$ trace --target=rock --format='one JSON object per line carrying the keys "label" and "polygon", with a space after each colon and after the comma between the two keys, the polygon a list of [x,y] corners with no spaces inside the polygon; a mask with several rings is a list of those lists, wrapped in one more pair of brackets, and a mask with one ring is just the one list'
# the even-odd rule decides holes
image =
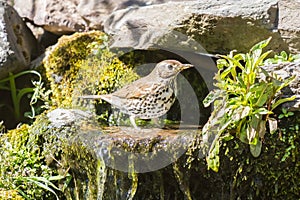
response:
{"label": "rock", "polygon": [[[172,2],[158,5],[154,5],[143,7],[133,7],[113,12],[104,24],[104,30],[113,36],[114,42],[111,47],[131,47],[137,49],[143,49],[173,47],[181,50],[187,46],[191,40],[195,40],[198,44],[195,48],[196,51],[203,52],[203,49],[211,53],[227,53],[231,50],[236,48],[238,52],[247,52],[250,47],[257,42],[267,38],[273,35],[273,40],[269,47],[276,51],[289,50],[295,53],[300,52],[299,39],[300,30],[298,25],[300,20],[298,19],[300,3],[295,1],[291,2],[282,0],[266,0],[262,1],[258,0],[250,1],[245,0],[237,2],[234,0],[210,0],[208,1]],[[286,39],[286,35],[291,35],[287,38]]]}
{"label": "rock", "polygon": [[9,72],[13,72],[20,71],[27,68],[31,60],[37,56],[39,52],[38,44],[32,33],[26,25],[19,16],[15,10],[4,1],[0,1],[0,78],[6,77]]}
{"label": "rock", "polygon": [[[43,133],[46,137],[44,146],[45,156],[49,166],[53,166],[56,161],[53,156],[59,156],[61,165],[56,165],[61,173],[66,173],[65,169],[60,166],[69,166],[69,173],[73,174],[72,182],[76,184],[76,188],[70,187],[63,191],[66,196],[76,196],[81,199],[85,198],[90,199],[111,199],[112,195],[115,194],[114,199],[125,199],[127,195],[140,199],[156,199],[160,192],[164,195],[172,194],[168,199],[183,199],[192,195],[199,195],[206,184],[199,183],[197,187],[189,187],[188,183],[191,171],[187,169],[185,165],[187,157],[186,152],[196,138],[200,137],[200,131],[197,127],[185,129],[160,129],[154,128],[138,130],[130,127],[100,127],[90,113],[83,114],[84,112],[80,110],[56,109],[48,113],[46,117],[39,118],[39,125],[49,128]],[[153,181],[157,184],[165,188],[163,192],[155,185],[153,187]],[[200,172],[195,180],[204,179]],[[206,169],[203,161],[198,167]],[[57,112],[61,114],[57,117],[53,121],[53,116],[57,116]],[[33,129],[36,134],[37,129],[37,125]],[[60,123],[66,118],[65,123]],[[150,191],[151,197],[147,196]],[[114,193],[118,190],[118,195]],[[52,139],[48,140],[48,136]]]}
{"label": "rock", "polygon": [[[295,130],[285,131],[283,139],[279,140],[277,134],[271,134],[265,140],[261,157],[253,159],[244,144],[236,140],[227,141],[226,144],[220,146],[220,155],[221,170],[217,173],[208,170],[204,160],[198,157],[198,153],[201,148],[201,130],[196,130],[188,127],[181,129],[163,129],[149,128],[138,130],[128,127],[106,127],[100,126],[94,116],[77,109],[57,109],[41,115],[37,119],[25,134],[32,138],[29,144],[35,147],[40,147],[38,152],[44,157],[37,162],[51,168],[54,176],[56,172],[65,178],[67,174],[73,177],[69,180],[65,179],[53,183],[60,186],[60,199],[75,197],[79,199],[147,199],[151,200],[162,199],[198,199],[199,195],[203,199],[227,199],[231,197],[243,199],[251,196],[255,199],[262,197],[266,199],[282,198],[291,199],[297,199],[299,192],[299,165],[295,164],[299,155],[298,151],[290,151],[291,141],[295,143],[295,150],[299,147]],[[21,165],[19,171],[30,170],[30,166]],[[14,142],[19,145],[29,145],[24,140]],[[15,131],[13,139],[20,137],[20,132]],[[283,187],[278,190],[274,185],[274,181]],[[35,176],[44,176],[37,170]],[[27,148],[21,148],[22,152],[26,153]],[[292,156],[286,156],[286,151],[290,152]],[[276,175],[283,175],[279,180]],[[235,178],[238,170],[239,176]],[[286,157],[285,162],[281,159]],[[5,140],[7,145],[9,140]]]}
{"label": "rock", "polygon": [[291,52],[298,53],[300,52],[300,39],[299,41],[300,35],[300,11],[299,13],[300,7],[300,1],[279,0],[278,5],[278,15],[279,13],[278,22],[278,30],[281,34],[281,38],[287,43]]}
{"label": "rock", "polygon": [[42,26],[45,30],[59,34],[63,34],[72,32],[77,31],[83,31],[85,22],[83,18],[81,18],[76,9],[76,3],[68,0],[62,1],[57,0],[51,1],[47,1],[39,0],[35,1],[31,0],[15,0],[14,3],[14,7],[22,17],[24,17],[32,21],[38,26]]}
{"label": "rock", "polygon": [[[96,0],[89,1],[85,0],[63,0],[65,1],[57,0],[46,1],[42,0],[14,0],[14,7],[22,17],[28,18],[30,20],[35,24],[39,26],[43,26],[47,31],[55,33],[60,35],[67,33],[88,30],[92,29],[100,30],[103,26],[103,22],[112,11],[132,6],[146,6],[152,4],[156,4],[165,2],[168,0],[155,0],[151,1],[143,0],[121,0],[117,1],[113,0],[104,0],[100,1]],[[172,0],[177,1],[179,0]]]}
{"label": "rock", "polygon": [[78,120],[85,119],[89,119],[89,117],[93,114],[89,112],[85,112],[81,110],[71,109],[65,109],[59,108],[57,109],[50,111],[52,112],[47,113],[47,116],[53,127],[58,128],[69,125],[76,122]]}

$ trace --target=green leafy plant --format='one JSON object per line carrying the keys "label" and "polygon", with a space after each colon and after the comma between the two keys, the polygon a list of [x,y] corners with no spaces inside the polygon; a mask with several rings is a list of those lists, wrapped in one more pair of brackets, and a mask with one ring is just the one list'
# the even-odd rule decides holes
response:
{"label": "green leafy plant", "polygon": [[[68,174],[64,176],[59,175],[47,177],[39,177],[35,176],[27,177],[17,177],[16,180],[18,182],[22,182],[25,184],[33,184],[42,189],[50,192],[55,196],[57,200],[59,200],[59,198],[55,191],[62,191],[51,181],[57,181],[61,180],[66,179],[66,182],[69,183],[72,177],[70,177],[72,176]],[[20,189],[17,190],[24,198],[29,199],[31,198],[24,192]]]}
{"label": "green leafy plant", "polygon": [[295,62],[300,61],[300,54],[292,55],[294,54],[289,54],[284,51],[283,51],[278,55],[276,55],[272,58],[266,59],[264,62],[264,64],[274,64],[286,62]]}
{"label": "green leafy plant", "polygon": [[228,56],[221,55],[217,63],[219,70],[215,77],[217,83],[214,85],[218,88],[210,92],[203,102],[206,107],[213,103],[214,110],[210,118],[203,128],[203,141],[208,150],[207,161],[208,167],[215,171],[218,171],[219,163],[219,150],[222,140],[229,140],[235,136],[244,142],[249,144],[251,154],[255,157],[260,156],[262,145],[262,139],[267,131],[265,123],[269,122],[270,132],[275,132],[277,128],[277,121],[271,117],[275,108],[283,103],[294,99],[294,97],[281,99],[277,97],[281,90],[294,80],[294,76],[288,79],[283,81],[278,80],[274,75],[269,74],[260,67],[265,59],[271,51],[263,53],[262,49],[267,46],[271,39],[269,38],[260,42],[253,46],[248,53],[244,54],[240,53],[236,54],[232,50]]}
{"label": "green leafy plant", "polygon": [[[33,91],[31,96],[30,103],[31,111],[29,112],[25,112],[24,115],[29,118],[31,119],[35,118],[36,114],[38,114],[42,113],[43,110],[47,110],[51,108],[52,104],[51,97],[52,92],[51,90],[44,87],[44,83],[41,80],[35,81],[33,79],[32,83],[34,87],[33,86]],[[40,105],[39,106],[38,101],[42,101],[42,105]]]}
{"label": "green leafy plant", "polygon": [[[9,75],[7,78],[0,80],[0,89],[2,90],[6,90],[10,91],[12,100],[13,108],[10,109],[13,111],[13,112],[16,119],[19,120],[21,116],[21,111],[20,107],[21,99],[27,94],[36,92],[34,87],[29,87],[18,89],[16,85],[16,80],[18,77],[30,74],[36,75],[38,77],[38,81],[35,81],[35,83],[39,83],[40,84],[42,80],[41,76],[37,71],[33,70],[26,70],[28,71],[23,71],[19,73],[15,74],[9,73]],[[31,107],[33,104],[32,102]]]}

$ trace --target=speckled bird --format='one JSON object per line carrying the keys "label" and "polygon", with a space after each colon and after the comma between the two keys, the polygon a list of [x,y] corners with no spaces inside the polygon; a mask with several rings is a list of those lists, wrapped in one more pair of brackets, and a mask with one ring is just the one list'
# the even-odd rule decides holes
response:
{"label": "speckled bird", "polygon": [[114,92],[110,94],[102,95],[91,95],[81,96],[81,98],[88,99],[101,99],[106,101],[112,105],[118,108],[122,112],[127,114],[130,116],[130,120],[132,124],[135,128],[138,128],[135,122],[135,118],[146,119],[152,119],[157,118],[167,113],[175,101],[177,94],[177,89],[176,78],[179,72],[185,69],[192,67],[194,65],[187,64],[183,64],[178,61],[174,60],[165,60],[158,63],[150,74],[133,82]]}

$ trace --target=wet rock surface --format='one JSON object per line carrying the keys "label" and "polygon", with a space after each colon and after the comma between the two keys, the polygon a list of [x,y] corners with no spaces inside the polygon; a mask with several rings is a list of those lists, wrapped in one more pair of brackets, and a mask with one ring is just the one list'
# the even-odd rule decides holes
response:
{"label": "wet rock surface", "polygon": [[[188,157],[187,152],[190,147],[194,144],[196,138],[200,139],[200,131],[197,126],[186,126],[175,129],[146,128],[136,129],[129,127],[101,127],[90,114],[80,110],[57,109],[48,113],[46,118],[42,121],[46,122],[49,120],[48,128],[44,134],[50,134],[52,139],[56,144],[54,148],[49,143],[44,145],[49,147],[49,155],[57,155],[57,152],[61,152],[63,166],[69,166],[70,173],[73,173],[74,181],[77,186],[75,190],[69,189],[65,192],[73,197],[77,196],[81,199],[115,199],[123,199],[129,197],[153,199],[157,199],[159,196],[167,199],[184,198],[193,195],[197,192],[196,187],[192,189],[192,195],[188,185],[186,185],[188,178],[187,166],[184,166]],[[56,160],[48,159],[49,165]],[[60,123],[64,118],[67,123]],[[152,181],[157,181],[154,186]]]}
{"label": "wet rock surface", "polygon": [[[264,153],[257,159],[252,157],[243,143],[237,141],[227,142],[219,151],[225,154],[221,158],[221,170],[217,173],[208,170],[204,160],[201,156],[201,131],[194,127],[186,126],[181,129],[172,129],[144,128],[139,130],[129,127],[101,127],[89,112],[83,115],[84,111],[73,109],[60,109],[49,112],[47,116],[38,118],[38,122],[32,128],[32,134],[39,134],[44,142],[44,150],[47,156],[48,166],[56,166],[61,174],[69,173],[73,176],[69,187],[64,190],[64,196],[70,199],[145,199],[153,200],[158,199],[228,199],[232,197],[247,197],[256,191],[264,191],[263,197],[268,198],[272,196],[280,197],[287,187],[283,185],[288,178],[289,171],[283,170],[288,166],[290,170],[294,172],[294,176],[298,176],[297,166],[292,161],[286,162],[280,161],[283,154],[273,150],[279,143],[288,147],[288,143],[279,142],[276,134],[267,139],[263,149]],[[278,195],[274,195],[272,186],[274,179],[272,175],[281,174],[284,178],[276,182],[284,187]],[[56,120],[47,117],[52,115],[51,112],[55,113],[60,112],[64,119],[68,119],[68,123],[58,126],[54,125]],[[241,178],[231,179],[237,174],[243,177],[247,177],[248,181],[242,181]],[[299,183],[288,188],[292,191]],[[298,195],[290,194],[291,200]],[[265,170],[266,165],[269,165],[269,170]],[[235,145],[241,146],[234,150]]]}

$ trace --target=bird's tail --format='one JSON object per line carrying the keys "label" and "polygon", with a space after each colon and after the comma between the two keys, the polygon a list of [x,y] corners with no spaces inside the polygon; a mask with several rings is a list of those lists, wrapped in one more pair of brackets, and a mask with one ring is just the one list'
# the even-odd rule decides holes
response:
{"label": "bird's tail", "polygon": [[111,97],[112,98],[113,97],[109,94],[105,95],[87,95],[79,96],[79,98],[84,99],[101,99],[109,103],[113,102],[112,101]]}
{"label": "bird's tail", "polygon": [[79,98],[86,99],[102,99],[103,96],[101,95],[85,95],[83,96],[79,96]]}

